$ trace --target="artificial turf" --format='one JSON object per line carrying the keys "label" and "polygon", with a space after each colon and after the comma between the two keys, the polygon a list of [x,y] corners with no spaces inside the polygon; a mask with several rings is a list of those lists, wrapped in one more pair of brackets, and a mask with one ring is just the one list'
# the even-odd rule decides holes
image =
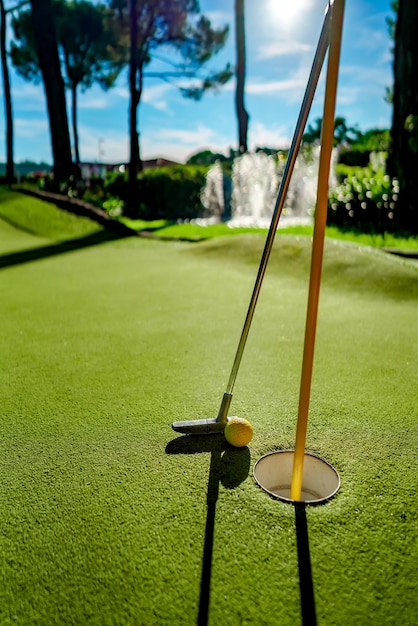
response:
{"label": "artificial turf", "polygon": [[[233,449],[220,437],[182,437],[171,431],[171,421],[215,416],[230,372],[264,241],[262,235],[225,237],[195,244],[127,238],[81,242],[90,235],[87,223],[66,237],[78,243],[64,246],[65,229],[39,237],[0,221],[1,372],[0,591],[0,624],[53,625],[265,624],[414,625],[418,622],[416,488],[418,323],[418,265],[362,247],[326,242],[307,444],[307,449],[330,461],[341,474],[341,490],[328,504],[302,509],[271,499],[251,478],[255,461],[266,452],[294,446],[309,267],[310,239],[283,236],[274,247],[235,388],[231,412],[251,420],[256,434],[247,449]],[[31,256],[16,257],[29,249]]]}

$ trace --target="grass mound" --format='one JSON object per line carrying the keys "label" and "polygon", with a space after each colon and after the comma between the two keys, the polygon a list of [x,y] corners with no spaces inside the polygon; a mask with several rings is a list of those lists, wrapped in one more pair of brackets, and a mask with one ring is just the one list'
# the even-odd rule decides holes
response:
{"label": "grass mound", "polygon": [[[322,283],[325,287],[360,292],[376,297],[387,296],[402,300],[416,299],[418,295],[418,262],[391,257],[382,251],[363,246],[326,238]],[[312,240],[308,237],[297,237],[282,235],[275,242],[268,266],[267,272],[282,275],[285,280],[289,278],[306,280],[309,276],[311,258]],[[254,235],[243,237],[220,238],[203,243],[191,252],[199,256],[212,256],[225,262],[241,260],[245,265],[258,266],[260,261],[265,241],[265,237]]]}
{"label": "grass mound", "polygon": [[[416,369],[418,346],[416,270],[410,263],[351,246],[326,245],[307,442],[307,449],[334,464],[343,481],[338,495],[326,505],[300,511],[273,500],[255,484],[251,474],[256,459],[272,450],[293,448],[294,442],[303,341],[310,250],[309,238],[277,240],[266,275],[234,392],[232,412],[251,420],[256,434],[247,448],[234,450],[220,437],[180,437],[171,430],[172,421],[216,416],[233,359],[253,286],[264,238],[247,236],[190,244],[127,238],[81,248],[58,248],[53,256],[41,255],[47,239],[17,231],[7,224],[0,231],[2,321],[0,387],[2,437],[0,441],[0,624],[60,624],[228,624],[370,624],[414,626],[418,620],[415,579],[417,557],[416,494],[417,405],[416,400]],[[25,240],[28,248],[39,247],[38,256],[8,265],[11,254],[24,252]]]}
{"label": "grass mound", "polygon": [[0,187],[0,218],[20,230],[32,234],[57,241],[79,238],[103,231],[102,227],[90,219],[77,216],[57,208],[53,205],[31,197]]}

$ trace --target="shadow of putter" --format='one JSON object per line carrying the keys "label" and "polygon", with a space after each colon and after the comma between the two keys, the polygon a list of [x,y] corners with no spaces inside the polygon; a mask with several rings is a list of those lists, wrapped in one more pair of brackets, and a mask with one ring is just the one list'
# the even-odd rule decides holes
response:
{"label": "shadow of putter", "polygon": [[208,620],[210,597],[210,588],[212,568],[216,507],[219,494],[219,485],[221,484],[228,489],[233,489],[243,482],[248,476],[251,459],[248,447],[240,448],[232,448],[226,441],[223,436],[204,435],[179,437],[171,441],[166,448],[166,454],[192,454],[209,452],[211,454],[207,493],[207,509],[205,535],[203,550],[198,621],[198,626],[207,626]]}

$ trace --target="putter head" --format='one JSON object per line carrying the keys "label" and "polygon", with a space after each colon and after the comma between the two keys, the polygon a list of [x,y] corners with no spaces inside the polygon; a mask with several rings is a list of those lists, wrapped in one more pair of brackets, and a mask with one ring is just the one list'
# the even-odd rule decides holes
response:
{"label": "putter head", "polygon": [[229,409],[232,397],[232,394],[224,392],[217,418],[203,419],[174,422],[172,425],[173,430],[185,434],[200,434],[204,435],[211,434],[223,433],[228,420],[227,414]]}
{"label": "putter head", "polygon": [[209,419],[203,419],[183,421],[174,422],[172,425],[173,430],[185,434],[192,434],[196,435],[201,434],[203,435],[223,433],[226,425],[226,421],[221,421],[216,418]]}
{"label": "putter head", "polygon": [[232,394],[224,392],[217,418],[203,419],[174,422],[172,425],[173,430],[185,434],[200,434],[204,435],[211,434],[223,433],[228,420],[227,415],[232,398]]}

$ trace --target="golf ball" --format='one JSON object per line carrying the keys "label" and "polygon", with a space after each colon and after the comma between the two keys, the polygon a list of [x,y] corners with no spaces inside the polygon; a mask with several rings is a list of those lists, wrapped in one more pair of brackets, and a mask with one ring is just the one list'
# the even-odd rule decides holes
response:
{"label": "golf ball", "polygon": [[226,439],[233,447],[244,447],[250,442],[253,436],[253,428],[250,422],[244,418],[236,417],[229,418],[229,420],[225,428],[224,433]]}

